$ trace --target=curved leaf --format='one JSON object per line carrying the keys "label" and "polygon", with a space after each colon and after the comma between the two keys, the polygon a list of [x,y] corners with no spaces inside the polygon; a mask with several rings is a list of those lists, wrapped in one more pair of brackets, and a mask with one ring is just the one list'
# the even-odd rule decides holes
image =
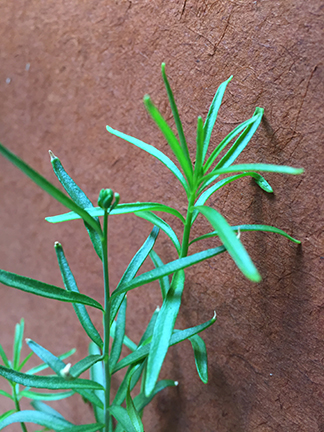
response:
{"label": "curved leaf", "polygon": [[206,206],[195,206],[195,209],[202,213],[211,224],[218,232],[221,240],[229,253],[238,267],[246,277],[252,281],[257,282],[261,281],[261,277],[244,247],[233,231],[224,217],[214,209]]}
{"label": "curved leaf", "polygon": [[204,138],[203,149],[202,162],[205,159],[207,152],[213,128],[217,118],[218,111],[221,105],[223,96],[226,89],[227,85],[231,80],[234,76],[230,76],[226,81],[221,84],[217,90],[209,109],[205,123],[203,128],[204,130]]}
{"label": "curved leaf", "polygon": [[168,387],[177,386],[178,386],[178,382],[177,381],[169,380],[160,380],[156,385],[149,397],[145,396],[145,394],[141,393],[134,398],[134,403],[137,410],[140,411],[144,409],[151,401],[157,393]]}
{"label": "curved leaf", "polygon": [[154,389],[157,382],[162,365],[168,350],[175,323],[181,303],[181,299],[185,280],[185,275],[183,270],[179,270],[175,275],[157,318],[154,328],[148,359],[145,387],[145,395],[149,396]]}
{"label": "curved leaf", "polygon": [[47,414],[52,415],[61,419],[66,420],[60,413],[51,407],[47,405],[41,401],[37,400],[30,402],[34,409],[40,412],[47,413]]}
{"label": "curved leaf", "polygon": [[113,129],[109,126],[106,126],[107,131],[116,136],[121,138],[126,141],[134,145],[150,154],[164,164],[175,176],[180,182],[184,188],[188,196],[189,190],[188,185],[183,175],[177,166],[162,152],[151,145],[147,144],[140,140],[135,138]]}
{"label": "curved leaf", "polygon": [[[66,191],[74,202],[83,209],[90,208],[94,206],[86,195],[67,173],[63,167],[61,161],[49,150],[53,170],[58,179]],[[101,239],[98,233],[89,225],[86,222],[85,225],[92,243],[97,254],[102,261],[102,248]],[[98,224],[99,224],[99,218],[94,218]]]}
{"label": "curved leaf", "polygon": [[[57,242],[55,244],[55,249],[60,270],[64,285],[67,291],[79,293],[79,289],[78,288],[74,277],[70,269],[69,265],[67,261],[61,244]],[[100,335],[95,327],[92,322],[86,309],[84,305],[79,304],[75,303],[73,306],[76,314],[82,326],[89,337],[95,343],[101,348],[103,347],[103,343]]]}
{"label": "curved leaf", "polygon": [[34,392],[30,390],[24,390],[19,392],[19,396],[34,400],[44,401],[48,401],[61,400],[69,397],[76,393],[74,392],[76,391],[69,391],[53,393],[49,393],[41,392],[43,393],[38,392]]}
{"label": "curved leaf", "polygon": [[[255,224],[257,225],[241,225],[231,226],[232,230],[237,232],[239,229],[241,232],[258,231],[276,233],[281,235],[287,238],[297,244],[298,244],[302,243],[300,241],[292,237],[282,230],[268,225],[261,225]],[[212,232],[204,235],[192,240],[190,244],[206,238],[214,237],[219,235],[217,231]]]}
{"label": "curved leaf", "polygon": [[204,384],[207,384],[208,380],[208,366],[206,346],[205,343],[202,338],[198,335],[193,336],[188,339],[191,343],[194,353],[196,368],[199,376],[201,380]]}
{"label": "curved leaf", "polygon": [[[170,287],[169,276],[165,276],[161,278],[160,277],[159,282],[160,286],[162,295],[162,299],[164,300]],[[157,268],[164,266],[164,264],[158,255],[153,249],[150,253],[150,257],[156,269]]]}
{"label": "curved leaf", "polygon": [[73,425],[71,423],[65,420],[53,415],[38,411],[26,410],[28,411],[20,411],[15,413],[11,415],[5,419],[0,423],[0,430],[1,430],[10,425],[15,423],[19,423],[23,422],[26,423],[33,423],[53,429],[60,431],[64,428],[68,427]]}
{"label": "curved leaf", "polygon": [[0,269],[0,283],[26,292],[44,297],[53,299],[65,302],[79,303],[94,307],[98,309],[103,310],[102,306],[95,300],[83,294],[72,292],[65,291],[64,289],[51,285],[44,283],[40,281],[36,280]]}
{"label": "curved leaf", "polygon": [[44,190],[50,195],[66,207],[76,213],[90,226],[102,237],[102,232],[100,226],[87,212],[79,206],[62,192],[54,186],[47,180],[29,166],[0,143],[0,153],[12,163],[17,167],[40,187]]}

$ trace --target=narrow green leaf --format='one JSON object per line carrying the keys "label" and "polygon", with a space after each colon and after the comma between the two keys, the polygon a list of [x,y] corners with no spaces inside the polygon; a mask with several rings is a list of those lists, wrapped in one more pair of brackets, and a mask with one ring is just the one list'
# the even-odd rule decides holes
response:
{"label": "narrow green leaf", "polygon": [[175,176],[178,179],[188,195],[190,191],[187,183],[183,175],[177,166],[163,153],[151,145],[147,144],[140,140],[135,138],[113,129],[109,126],[106,126],[107,131],[116,136],[121,138],[126,141],[134,145],[150,154],[164,164]]}
{"label": "narrow green leaf", "polygon": [[301,168],[295,168],[287,166],[265,164],[259,163],[261,164],[245,164],[233,165],[213,170],[211,173],[203,177],[202,187],[201,185],[200,191],[209,184],[216,179],[219,175],[224,174],[236,172],[258,171],[263,172],[271,172],[275,173],[295,175],[302,174],[305,170]]}
{"label": "narrow green leaf", "polygon": [[12,400],[13,400],[13,398],[10,394],[3,390],[0,390],[0,395],[4,396]]}
{"label": "narrow green leaf", "polygon": [[[79,293],[79,289],[78,288],[74,277],[70,269],[69,265],[67,261],[61,244],[55,241],[55,249],[59,266],[64,285],[67,291]],[[73,306],[76,314],[82,326],[89,337],[95,343],[101,348],[103,347],[103,343],[100,335],[95,327],[92,322],[86,309],[84,305],[74,303]]]}
{"label": "narrow green leaf", "polygon": [[98,309],[103,310],[102,306],[95,300],[85,295],[73,292],[68,292],[61,288],[51,285],[42,282],[0,269],[0,283],[26,292],[44,297],[66,302],[79,303],[94,307]]}
{"label": "narrow green leaf", "polygon": [[137,431],[134,427],[128,413],[125,408],[115,405],[109,406],[109,410],[110,414],[114,416],[116,420],[120,423],[126,432],[137,432]]}
{"label": "narrow green leaf", "polygon": [[[255,224],[257,225],[241,225],[231,226],[231,229],[236,232],[240,231],[241,232],[258,231],[276,233],[281,235],[287,238],[293,242],[297,244],[298,244],[302,243],[300,241],[292,237],[282,230],[268,225],[259,225]],[[219,235],[217,231],[212,232],[204,235],[192,240],[190,244],[206,238],[214,237]]]}
{"label": "narrow green leaf", "polygon": [[[48,368],[49,366],[45,363],[44,363],[32,368],[25,373],[30,374],[35,374],[44,370]],[[61,360],[63,360],[69,357],[75,353],[76,351],[76,349],[72,349],[63,354],[57,357]]]}
{"label": "narrow green leaf", "polygon": [[185,280],[185,274],[182,269],[175,274],[171,286],[163,303],[154,328],[150,351],[148,359],[145,388],[145,395],[149,396],[154,389],[164,360],[168,350],[175,323],[181,303],[181,299]]}
{"label": "narrow green leaf", "polygon": [[196,148],[196,156],[195,165],[194,169],[195,179],[199,179],[202,173],[203,153],[203,146],[204,134],[202,118],[199,116],[197,120],[197,127]]}
{"label": "narrow green leaf", "polygon": [[103,356],[100,354],[96,355],[90,355],[81,360],[71,367],[70,372],[71,375],[75,378],[79,377],[79,376],[95,364],[103,359]]}
{"label": "narrow green leaf", "polygon": [[[120,204],[113,209],[110,213],[110,215],[114,215],[127,214],[145,211],[159,211],[168,213],[173,215],[177,217],[185,224],[185,218],[175,209],[171,207],[158,203],[141,203],[130,203]],[[48,222],[53,223],[58,223],[78,219],[81,217],[74,212],[70,212],[64,214],[45,218]],[[98,207],[91,209],[86,210],[93,216],[104,216],[104,210]]]}
{"label": "narrow green leaf", "polygon": [[195,209],[202,213],[211,224],[218,232],[221,240],[229,253],[238,267],[246,277],[252,281],[257,282],[261,281],[261,277],[244,247],[233,231],[224,217],[214,209],[206,206],[195,206]]}
{"label": "narrow green leaf", "polygon": [[0,375],[9,380],[27,387],[43,388],[52,390],[71,389],[92,389],[103,390],[102,386],[93,381],[83,379],[79,379],[68,381],[67,382],[64,378],[47,376],[36,376],[14,371],[3,366],[0,366]]}
{"label": "narrow green leaf", "polygon": [[259,114],[257,110],[257,114],[255,114],[249,119],[245,121],[232,130],[219,144],[212,152],[204,166],[204,172],[207,172],[221,152],[230,142],[233,138],[256,121],[258,120],[260,114]]}
{"label": "narrow green leaf", "polygon": [[1,345],[0,343],[0,355],[5,366],[9,368],[10,366],[10,364],[6,354],[5,355],[5,351],[4,351],[2,346]]}
{"label": "narrow green leaf", "polygon": [[202,261],[215,256],[226,251],[225,247],[221,246],[220,247],[209,249],[186,257],[180,258],[174,261],[168,263],[163,266],[142,274],[128,282],[122,284],[112,293],[112,297],[131,290],[139,286],[146,284],[170,274],[177,272],[179,270],[189,267]]}
{"label": "narrow green leaf", "polygon": [[202,160],[204,160],[206,156],[213,128],[217,118],[218,111],[221,105],[224,93],[226,89],[227,85],[231,80],[234,76],[230,76],[227,80],[220,85],[216,93],[210,106],[204,126],[204,138],[203,153]]}
{"label": "narrow green leaf", "polygon": [[[58,179],[66,191],[74,202],[83,209],[90,208],[94,206],[86,195],[67,173],[63,167],[61,161],[49,150],[53,170]],[[100,235],[89,225],[86,222],[85,225],[92,243],[97,254],[102,261],[102,247]],[[94,218],[98,224],[99,226],[99,218]]]}
{"label": "narrow green leaf", "polygon": [[[123,344],[132,351],[134,351],[137,347],[137,346],[130,338],[125,335],[123,340]],[[116,321],[113,321],[113,322],[110,328],[110,336],[113,340],[115,338],[116,330]]]}
{"label": "narrow green leaf", "polygon": [[19,392],[19,396],[34,400],[44,401],[48,401],[61,400],[70,397],[74,394],[75,394],[75,391],[69,391],[52,393],[36,392],[29,390],[24,390]]}
{"label": "narrow green leaf", "polygon": [[191,166],[190,156],[189,153],[188,148],[183,130],[182,124],[179,115],[178,111],[170,85],[168,81],[167,76],[165,70],[165,63],[162,63],[161,68],[162,75],[167,92],[171,108],[175,122],[175,123],[178,133],[180,143],[183,153],[187,160],[190,166]]}
{"label": "narrow green leaf", "polygon": [[104,406],[104,405],[100,399],[97,395],[99,393],[103,394],[103,392],[102,391],[94,390],[77,389],[76,392],[82,396],[82,397],[93,405],[94,409],[97,408],[103,410]]}
{"label": "narrow green leaf", "polygon": [[[1,422],[11,415],[12,414],[16,412],[15,410],[10,410],[8,411],[7,411],[0,415],[0,421]],[[0,427],[1,427],[1,423],[0,423]]]}
{"label": "narrow green leaf", "polygon": [[51,407],[47,405],[41,401],[37,400],[35,400],[31,402],[31,404],[35,410],[48,414],[61,419],[66,420],[60,413]]}
{"label": "narrow green leaf", "polygon": [[138,411],[140,411],[144,409],[151,401],[157,393],[158,393],[167,387],[171,387],[179,385],[177,381],[169,380],[160,380],[156,385],[149,397],[145,396],[145,394],[141,393],[134,398],[134,403],[137,410]]}
{"label": "narrow green leaf", "polygon": [[61,376],[61,371],[65,369],[66,368],[66,364],[60,359],[54,355],[49,351],[34,341],[30,339],[26,339],[26,342],[31,350],[42,360],[59,376]]}
{"label": "narrow green leaf", "polygon": [[[103,362],[96,362],[90,369],[90,379],[96,382],[103,387],[105,387],[105,380],[104,373]],[[95,389],[94,393],[100,400],[102,404],[102,408],[95,406],[93,407],[95,416],[97,422],[101,423],[105,423],[105,415],[103,410],[104,404],[104,392],[96,390]],[[89,355],[100,355],[101,352],[98,346],[92,342],[89,345]]]}
{"label": "narrow green leaf", "polygon": [[66,428],[65,428],[59,431],[62,432],[97,432],[98,430],[102,430],[105,426],[104,424],[98,423],[94,423],[96,424],[79,425]]}
{"label": "narrow green leaf", "polygon": [[17,371],[21,371],[22,369],[31,357],[32,357],[33,353],[32,351],[31,353],[29,353],[21,363],[17,369]]}
{"label": "narrow green leaf", "polygon": [[130,391],[130,384],[131,376],[130,374],[129,380],[126,397],[126,408],[131,421],[136,431],[137,432],[144,432],[144,427],[138,412],[135,407],[134,403],[131,397]]}
{"label": "narrow green leaf", "polygon": [[171,227],[162,219],[153,213],[151,212],[136,212],[135,215],[144,219],[150,222],[154,225],[158,227],[163,231],[164,231],[173,243],[179,255],[180,255],[181,246],[179,241],[175,233]]}
{"label": "narrow green leaf", "polygon": [[[207,200],[218,190],[224,186],[236,180],[247,176],[252,177],[259,186],[262,189],[268,193],[273,193],[273,190],[269,183],[259,174],[254,172],[250,172],[246,173],[243,173],[225,178],[215,184],[206,190],[201,195],[198,199],[196,203],[197,206],[204,205]],[[193,224],[199,212],[194,210],[191,223]],[[198,195],[206,187],[202,186],[198,192]]]}
{"label": "narrow green leaf", "polygon": [[24,329],[24,319],[22,318],[19,324],[16,324],[14,341],[13,352],[13,369],[17,370],[19,367],[21,350],[22,348],[22,344]]}
{"label": "narrow green leaf", "polygon": [[194,353],[195,362],[197,371],[199,376],[201,380],[204,384],[207,384],[208,380],[208,366],[206,346],[205,343],[202,338],[198,335],[193,336],[188,339],[191,343]]}
{"label": "narrow green leaf", "polygon": [[[204,323],[194,327],[183,330],[179,330],[172,335],[169,345],[170,346],[177,344],[201,332],[213,324],[216,320],[216,312],[212,319]],[[145,358],[149,354],[150,348],[150,344],[147,344],[140,347],[135,351],[126,357],[119,361],[112,372],[112,374],[123,368],[132,364],[134,364]]]}
{"label": "narrow green leaf", "polygon": [[[118,289],[121,285],[130,281],[134,278],[141,267],[143,263],[152,249],[156,241],[159,231],[159,227],[153,227],[152,231],[144,243],[134,256],[131,261],[119,282],[116,289]],[[124,298],[125,292],[111,299],[110,322],[111,326],[116,316],[120,306]]]}
{"label": "narrow green leaf", "polygon": [[68,197],[62,192],[54,186],[47,180],[29,166],[0,143],[0,153],[32,180],[40,187],[44,190],[50,195],[66,207],[76,213],[86,222],[102,237],[102,232],[100,227],[96,221],[84,210],[76,204]]}
{"label": "narrow green leaf", "polygon": [[42,412],[36,411],[26,410],[28,411],[20,411],[13,414],[8,417],[0,423],[0,430],[1,430],[10,425],[16,423],[33,423],[50,428],[55,430],[60,431],[64,428],[71,426],[71,423],[58,417]]}
{"label": "narrow green leaf", "polygon": [[127,300],[126,295],[120,307],[117,318],[116,322],[116,326],[115,337],[114,337],[110,353],[109,364],[110,369],[113,369],[119,359],[121,352],[124,338],[125,334],[126,316]]}
{"label": "narrow green leaf", "polygon": [[[169,276],[165,276],[161,278],[160,277],[159,282],[161,290],[162,298],[164,300],[170,287]],[[157,268],[164,266],[164,264],[158,255],[154,250],[152,250],[149,255],[156,269]]]}
{"label": "narrow green leaf", "polygon": [[150,96],[146,95],[144,98],[144,103],[147,110],[161,131],[178,161],[186,177],[189,184],[190,185],[192,181],[192,176],[193,172],[191,162],[187,158],[182,149],[178,141],[173,132],[169,126],[151,100]]}

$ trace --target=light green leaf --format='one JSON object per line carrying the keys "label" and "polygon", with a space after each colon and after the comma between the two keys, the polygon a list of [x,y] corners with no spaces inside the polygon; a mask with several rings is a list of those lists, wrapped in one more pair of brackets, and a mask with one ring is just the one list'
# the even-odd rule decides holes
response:
{"label": "light green leaf", "polygon": [[102,306],[95,300],[85,295],[73,292],[68,292],[61,288],[51,285],[42,282],[0,269],[0,283],[26,292],[44,297],[53,299],[65,302],[79,303],[94,307],[98,309],[103,310]]}
{"label": "light green leaf", "polygon": [[178,141],[173,132],[169,126],[151,100],[150,96],[146,95],[144,98],[144,103],[148,112],[159,128],[164,136],[170,147],[177,159],[185,175],[190,186],[192,182],[192,176],[193,172],[191,162],[186,157]]}
{"label": "light green leaf", "polygon": [[203,151],[202,162],[205,159],[207,152],[211,136],[217,117],[218,111],[221,105],[224,93],[226,89],[227,85],[231,80],[234,76],[230,76],[227,80],[220,85],[216,93],[210,106],[204,126],[204,138]]}
{"label": "light green leaf", "polygon": [[13,369],[17,370],[19,367],[21,350],[22,348],[22,344],[24,329],[24,319],[22,318],[20,322],[20,324],[16,324],[14,341],[13,352]]}
{"label": "light green leaf", "polygon": [[75,391],[55,392],[57,393],[34,392],[30,390],[24,390],[19,392],[19,396],[34,400],[47,401],[61,400],[70,397],[74,394],[75,394]]}
{"label": "light green leaf", "polygon": [[153,156],[165,165],[175,176],[180,182],[188,195],[190,191],[187,183],[183,175],[177,166],[162,152],[151,145],[147,144],[140,140],[135,138],[113,129],[109,126],[106,126],[107,131],[116,136],[119,137],[145,151]]}
{"label": "light green leaf", "polygon": [[194,170],[194,174],[195,180],[199,179],[200,178],[202,173],[203,155],[203,146],[204,134],[202,118],[199,116],[197,120],[197,126],[196,147],[196,156]]}
{"label": "light green leaf", "polygon": [[198,335],[193,336],[188,339],[191,343],[194,353],[196,368],[199,376],[201,380],[204,384],[207,384],[208,380],[208,366],[206,346],[205,343],[202,338]]}
{"label": "light green leaf", "polygon": [[1,422],[12,414],[16,412],[15,410],[10,410],[8,411],[7,411],[0,415],[0,428],[1,426]]}
{"label": "light green leaf", "polygon": [[131,290],[139,286],[146,284],[170,274],[177,272],[179,270],[189,267],[202,261],[215,256],[226,251],[225,247],[221,246],[220,247],[209,249],[186,257],[180,258],[174,261],[168,263],[161,267],[156,268],[137,277],[128,282],[122,284],[112,293],[112,297]]}
{"label": "light green leaf", "polygon": [[[75,279],[70,269],[69,265],[67,261],[61,244],[57,242],[55,244],[55,249],[60,270],[64,285],[67,291],[79,293],[79,290],[76,283]],[[100,335],[95,327],[92,322],[86,309],[84,305],[74,303],[73,306],[76,314],[82,326],[89,337],[95,343],[101,348],[103,347],[103,343]]]}
{"label": "light green leaf", "polygon": [[139,213],[135,213],[135,215],[149,221],[150,222],[154,225],[158,227],[165,232],[168,237],[170,238],[174,245],[178,253],[179,256],[180,254],[181,246],[179,241],[175,233],[171,227],[162,219],[153,213],[151,212],[137,212]]}
{"label": "light green leaf", "polygon": [[[48,368],[49,366],[46,364],[44,363],[32,368],[25,373],[30,374],[35,374],[44,370]],[[63,360],[69,357],[75,353],[76,351],[76,349],[72,349],[63,354],[58,356],[59,360]]]}
{"label": "light green leaf", "polygon": [[0,395],[4,396],[12,400],[13,400],[13,398],[10,394],[3,390],[0,390]]}
{"label": "light green leaf", "polygon": [[30,339],[26,339],[26,342],[31,350],[42,360],[59,376],[61,376],[61,372],[66,366],[66,364],[60,359],[54,355],[49,351],[34,341]]}
{"label": "light green leaf", "polygon": [[[159,211],[169,213],[177,217],[185,224],[185,218],[175,209],[171,207],[158,203],[143,203],[137,202],[139,203],[126,203],[117,205],[109,214],[110,216],[113,215],[127,214],[145,211]],[[74,212],[71,212],[60,215],[46,218],[47,222],[56,223],[63,222],[80,218],[81,217]],[[86,210],[93,216],[104,216],[104,210],[99,207],[94,207],[96,208]]]}
{"label": "light green leaf", "polygon": [[[276,233],[281,235],[287,238],[297,244],[298,244],[302,243],[300,241],[292,237],[282,230],[268,225],[261,225],[255,224],[257,225],[241,225],[231,226],[231,230],[238,232],[239,229],[241,232],[258,231]],[[219,235],[217,231],[212,232],[204,235],[192,240],[190,244],[206,238],[214,237]]]}
{"label": "light green leaf", "polygon": [[156,385],[149,397],[145,396],[145,394],[141,393],[134,398],[134,403],[136,408],[139,412],[145,408],[151,401],[157,393],[158,393],[167,387],[177,386],[178,382],[177,381],[169,380],[160,380]]}
{"label": "light green leaf", "polygon": [[[125,335],[123,340],[123,344],[132,351],[134,351],[137,347],[137,346],[130,338]],[[115,338],[116,328],[116,321],[113,321],[113,322],[110,328],[110,336],[113,340]]]}
{"label": "light green leaf", "polygon": [[[162,295],[162,299],[164,300],[170,287],[169,276],[165,276],[161,278],[160,277],[159,282],[160,286]],[[157,268],[164,266],[164,264],[158,255],[154,250],[152,250],[149,255],[156,269]]]}
{"label": "light green leaf", "polygon": [[69,389],[92,389],[103,390],[102,386],[93,381],[83,379],[79,379],[68,381],[67,382],[64,378],[48,376],[36,376],[14,371],[3,366],[0,366],[0,375],[9,380],[22,385],[26,387],[30,387],[50,389],[54,390]]}
{"label": "light green leaf", "polygon": [[109,410],[110,414],[114,416],[117,421],[121,424],[126,432],[137,432],[137,431],[134,427],[128,413],[125,408],[122,407],[117,405],[113,405],[109,407]]}
{"label": "light green leaf", "polygon": [[[152,231],[144,243],[134,256],[131,261],[119,282],[116,289],[118,289],[121,285],[130,281],[134,278],[141,267],[143,263],[152,249],[156,241],[159,231],[159,227],[153,227]],[[120,294],[111,299],[110,324],[112,324],[116,316],[120,306],[124,298],[125,293]]]}
{"label": "light green leaf", "polygon": [[6,367],[10,367],[10,364],[6,354],[5,355],[5,351],[4,351],[2,346],[0,343],[0,355],[4,364]]}
{"label": "light green leaf", "polygon": [[[63,167],[60,160],[50,151],[51,162],[52,164],[53,170],[61,184],[74,202],[83,209],[89,208],[93,207],[92,203],[86,195],[67,173]],[[86,222],[85,225],[92,243],[96,252],[100,259],[102,259],[102,248],[101,239],[98,233],[89,225]],[[99,224],[99,218],[94,218],[98,224]]]}
{"label": "light green leaf", "polygon": [[32,357],[33,353],[31,353],[33,352],[29,353],[21,363],[17,369],[17,371],[21,371],[22,369],[31,357]]}
{"label": "light green leaf", "polygon": [[[105,387],[105,382],[103,362],[96,362],[90,369],[90,379],[96,382],[103,387]],[[102,404],[102,407],[94,406],[94,412],[96,421],[101,423],[105,423],[105,415],[103,410],[104,406],[104,392],[96,390],[95,389],[94,393],[100,400]],[[89,355],[100,355],[101,353],[99,347],[95,344],[91,342],[89,346]]]}
{"label": "light green leaf", "polygon": [[113,369],[119,359],[121,352],[125,333],[126,318],[127,300],[126,295],[120,307],[118,314],[116,322],[116,326],[115,337],[114,337],[110,353],[109,364],[110,369]]}
{"label": "light green leaf", "polygon": [[71,375],[75,378],[79,377],[79,376],[95,364],[103,359],[103,356],[100,354],[96,355],[90,355],[84,358],[71,367],[70,372]]}
{"label": "light green leaf", "polygon": [[[216,312],[212,319],[204,323],[194,327],[183,330],[179,330],[172,335],[169,345],[170,346],[174,345],[192,337],[192,336],[201,332],[213,324],[216,320]],[[147,356],[150,350],[150,344],[147,344],[140,347],[135,351],[121,360],[115,367],[112,373],[114,373],[123,368],[132,364],[134,364],[143,359]]]}
{"label": "light green leaf", "polygon": [[238,267],[246,277],[252,281],[257,282],[261,281],[261,277],[244,247],[233,231],[224,217],[214,209],[206,206],[195,206],[195,209],[202,213],[211,224],[218,232],[221,240],[229,253]]}
{"label": "light green leaf", "polygon": [[163,303],[155,324],[154,328],[152,341],[150,345],[150,350],[148,360],[145,387],[145,395],[149,396],[154,389],[164,360],[168,350],[175,323],[181,303],[181,299],[185,280],[185,275],[182,269],[175,274],[171,286]]}
{"label": "light green leaf", "polygon": [[183,130],[182,124],[179,115],[172,91],[169,83],[167,77],[165,70],[165,63],[162,63],[161,68],[162,75],[167,92],[171,108],[175,122],[175,123],[178,133],[180,143],[183,153],[187,160],[189,165],[191,166],[191,163],[188,148]]}
{"label": "light green leaf", "polygon": [[47,405],[41,401],[37,400],[35,400],[31,402],[32,407],[36,410],[40,412],[46,413],[53,416],[57,417],[61,419],[66,420],[60,413],[51,407]]}
{"label": "light green leaf", "polygon": [[85,210],[80,207],[62,192],[54,186],[47,180],[29,166],[0,143],[0,153],[12,163],[17,167],[40,187],[44,190],[50,195],[66,207],[76,213],[90,226],[102,237],[102,233],[101,229],[99,225]]}
{"label": "light green leaf", "polygon": [[129,379],[126,397],[126,408],[130,419],[136,431],[137,432],[144,432],[144,428],[139,414],[135,407],[134,403],[131,397],[130,390],[131,392],[130,386],[130,382],[132,374],[130,374]]}
{"label": "light green leaf", "polygon": [[1,430],[10,425],[16,423],[33,423],[53,429],[57,431],[61,431],[64,427],[68,427],[72,425],[71,423],[65,420],[60,418],[43,412],[27,410],[28,411],[20,411],[13,414],[8,417],[0,423],[0,430]]}
{"label": "light green leaf", "polygon": [[94,424],[80,425],[74,426],[60,430],[60,432],[97,432],[98,430],[102,430],[105,426],[105,425],[100,423],[96,423]]}

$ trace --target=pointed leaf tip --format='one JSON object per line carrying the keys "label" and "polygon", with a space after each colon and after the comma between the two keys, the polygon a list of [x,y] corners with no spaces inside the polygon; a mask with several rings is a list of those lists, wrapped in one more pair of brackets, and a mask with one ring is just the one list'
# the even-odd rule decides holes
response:
{"label": "pointed leaf tip", "polygon": [[49,150],[49,154],[50,156],[51,162],[55,159],[57,158],[51,150]]}

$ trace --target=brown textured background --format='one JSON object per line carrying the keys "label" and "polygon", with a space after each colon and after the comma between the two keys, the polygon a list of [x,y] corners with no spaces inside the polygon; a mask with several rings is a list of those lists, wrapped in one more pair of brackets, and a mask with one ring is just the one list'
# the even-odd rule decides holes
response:
{"label": "brown textured background", "polygon": [[[180,386],[160,393],[144,416],[145,430],[159,432],[265,432],[324,431],[323,238],[323,40],[324,6],[322,0],[238,1],[221,0],[143,1],[30,1],[0,2],[0,140],[49,179],[55,181],[47,154],[48,148],[60,157],[66,169],[94,202],[101,187],[110,187],[119,192],[123,202],[152,200],[184,208],[185,199],[172,175],[153,158],[105,132],[106,124],[144,140],[169,153],[168,147],[143,108],[142,97],[148,92],[172,125],[173,121],[160,74],[160,63],[165,61],[189,143],[194,141],[197,114],[205,116],[217,86],[233,73],[234,77],[228,88],[211,143],[214,147],[234,126],[251,116],[256,106],[265,107],[265,118],[248,148],[238,161],[275,163],[303,166],[307,172],[302,176],[265,175],[275,190],[274,196],[266,195],[248,179],[227,186],[210,200],[209,204],[221,211],[232,224],[262,222],[280,227],[303,242],[300,248],[279,235],[245,233],[242,238],[263,277],[262,284],[253,284],[243,278],[231,260],[223,255],[189,270],[177,327],[182,328],[207,321],[217,309],[218,322],[204,333],[209,355],[209,385],[203,385],[196,374],[191,347],[187,343],[171,348],[162,376],[179,380]],[[1,157],[0,163],[1,210],[0,267],[55,284],[61,284],[53,246],[55,240],[61,241],[81,291],[102,300],[101,268],[81,222],[53,226],[45,222],[43,217],[65,211]],[[86,354],[88,341],[76,319],[71,307],[0,286],[0,339],[6,351],[11,351],[15,323],[23,316],[26,321],[26,334],[57,354],[76,346],[73,363]],[[111,221],[110,246],[111,281],[114,287],[129,261],[150,231],[149,223],[126,215]],[[127,332],[136,341],[160,299],[157,284],[134,290],[129,297]],[[53,404],[70,422],[93,422],[91,410],[76,398]],[[162,233],[157,248],[165,261],[175,258],[173,248]],[[195,224],[194,234],[206,233],[211,227],[200,217]],[[0,414],[12,406],[1,396]],[[93,319],[100,327],[100,314],[93,313]],[[204,246],[198,243],[193,252]]]}

